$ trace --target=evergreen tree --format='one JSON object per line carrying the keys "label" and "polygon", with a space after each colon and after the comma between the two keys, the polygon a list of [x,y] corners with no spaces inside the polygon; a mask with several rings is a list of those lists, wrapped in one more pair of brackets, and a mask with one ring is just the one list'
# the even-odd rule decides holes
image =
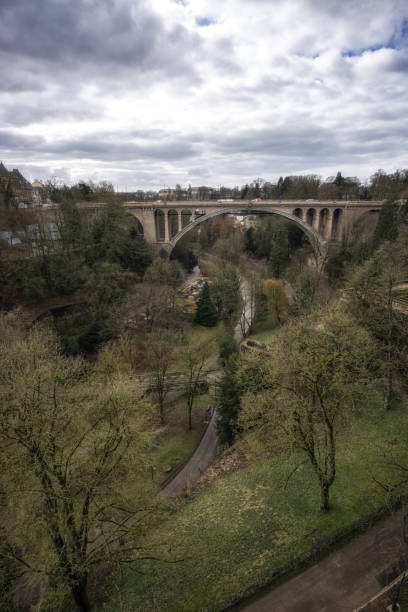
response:
{"label": "evergreen tree", "polygon": [[385,202],[381,207],[379,218],[372,239],[372,251],[374,251],[380,247],[385,241],[395,242],[398,236],[398,205],[395,203]]}
{"label": "evergreen tree", "polygon": [[318,288],[318,278],[317,278],[310,274],[305,274],[301,279],[298,287],[288,306],[288,311],[291,316],[302,316],[310,313],[313,309]]}
{"label": "evergreen tree", "polygon": [[203,326],[210,327],[214,327],[217,323],[217,314],[216,309],[211,299],[209,286],[206,281],[201,290],[198,300],[196,313],[195,318],[195,322]]}
{"label": "evergreen tree", "polygon": [[395,385],[395,379],[402,374],[405,378],[408,370],[408,333],[405,315],[394,308],[394,298],[393,287],[400,279],[405,277],[406,268],[401,260],[400,249],[389,245],[377,251],[364,265],[357,269],[351,281],[348,293],[348,306],[351,312],[360,323],[364,327],[372,334],[378,343],[378,357],[380,369],[384,385],[384,405],[387,410],[391,408]]}
{"label": "evergreen tree", "polygon": [[254,254],[256,251],[256,246],[254,240],[254,230],[252,226],[245,231],[245,250],[249,252]]}
{"label": "evergreen tree", "polygon": [[233,444],[237,431],[237,422],[240,406],[240,401],[239,388],[236,381],[236,373],[238,368],[239,358],[237,353],[233,353],[226,361],[223,374],[219,384],[219,397],[217,413],[218,416],[216,426],[217,434],[221,443]]}
{"label": "evergreen tree", "polygon": [[238,345],[234,337],[234,327],[228,326],[225,331],[220,343],[219,356],[220,362],[223,367],[225,367],[226,363],[231,355],[238,353]]}
{"label": "evergreen tree", "polygon": [[264,291],[260,290],[255,293],[255,316],[254,320],[255,326],[264,325],[267,319],[268,315],[268,309],[267,296],[262,292]]}
{"label": "evergreen tree", "polygon": [[241,191],[240,195],[241,199],[246,199],[248,196],[249,189],[249,185],[247,183],[241,190]]}
{"label": "evergreen tree", "polygon": [[344,186],[346,182],[340,171],[338,171],[336,177],[334,181],[334,183],[337,187],[341,188]]}
{"label": "evergreen tree", "polygon": [[282,230],[280,230],[276,233],[275,238],[270,249],[269,258],[269,268],[271,275],[275,278],[280,278],[289,261],[289,253],[288,234],[286,228]]}

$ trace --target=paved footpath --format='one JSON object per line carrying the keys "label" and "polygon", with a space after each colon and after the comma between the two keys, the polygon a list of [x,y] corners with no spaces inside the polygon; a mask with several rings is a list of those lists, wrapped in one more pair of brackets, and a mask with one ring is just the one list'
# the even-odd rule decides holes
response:
{"label": "paved footpath", "polygon": [[180,494],[187,488],[193,484],[208,467],[211,463],[215,455],[218,442],[216,431],[216,411],[214,410],[211,420],[203,437],[200,444],[193,455],[185,466],[180,472],[165,488],[161,490],[161,494],[165,496],[170,496]]}
{"label": "paved footpath", "polygon": [[404,542],[404,516],[408,509],[404,509],[385,519],[381,520],[362,535],[357,537],[307,570],[270,591],[254,597],[233,609],[250,612],[353,612],[366,603],[403,571],[408,562],[408,546]]}

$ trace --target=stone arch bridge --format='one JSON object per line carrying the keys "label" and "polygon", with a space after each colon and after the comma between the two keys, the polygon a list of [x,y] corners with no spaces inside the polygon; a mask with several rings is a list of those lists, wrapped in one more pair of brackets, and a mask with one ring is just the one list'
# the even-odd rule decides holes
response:
{"label": "stone arch bridge", "polygon": [[298,225],[309,238],[318,259],[324,258],[327,245],[330,240],[339,240],[348,225],[363,215],[378,214],[383,202],[378,201],[269,201],[238,201],[195,201],[173,202],[125,202],[129,213],[136,217],[142,226],[145,239],[150,243],[162,245],[170,252],[181,238],[192,229],[208,219],[224,214],[242,215],[263,214],[275,214],[292,221]]}

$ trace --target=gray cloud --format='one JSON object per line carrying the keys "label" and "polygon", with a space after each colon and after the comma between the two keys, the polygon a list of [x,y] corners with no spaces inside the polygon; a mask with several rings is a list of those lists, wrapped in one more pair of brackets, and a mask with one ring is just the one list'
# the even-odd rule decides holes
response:
{"label": "gray cloud", "polygon": [[3,129],[0,133],[0,150],[24,150],[28,155],[37,153],[58,158],[65,157],[76,159],[91,159],[101,161],[115,161],[119,162],[151,160],[171,161],[184,160],[188,158],[192,158],[197,155],[197,150],[190,139],[181,137],[176,139],[171,135],[159,130],[136,131],[134,134],[139,136],[139,140],[129,140],[129,134],[118,134],[111,133],[90,135],[79,139],[66,139],[48,142],[41,136],[23,136],[16,132]]}
{"label": "gray cloud", "polygon": [[147,142],[143,144],[128,142],[112,142],[101,140],[97,138],[83,138],[80,140],[67,140],[59,143],[43,144],[37,149],[48,154],[65,155],[76,158],[83,158],[99,160],[119,161],[127,161],[132,160],[136,161],[152,159],[166,161],[183,160],[194,156],[195,152],[193,146],[189,143],[178,142],[173,140],[163,143]]}
{"label": "gray cloud", "polygon": [[26,168],[30,178],[60,175],[64,180],[105,179],[135,187],[173,185],[178,182],[239,184],[259,175],[272,180],[278,175],[300,172],[333,173],[341,166],[347,172],[363,176],[379,167],[390,169],[405,163],[408,93],[407,9],[405,0],[390,0],[385,10],[382,0],[339,2],[335,0],[255,0],[250,3],[245,0],[204,0],[197,15],[193,4],[184,0],[163,0],[155,4],[144,0],[1,0],[0,11],[0,159],[6,164]]}
{"label": "gray cloud", "polygon": [[44,141],[42,137],[24,135],[8,130],[0,130],[0,150],[2,149],[6,151],[15,150],[25,150],[35,148],[42,145],[43,141]]}
{"label": "gray cloud", "polygon": [[52,0],[15,0],[11,2],[7,0],[0,3],[0,55],[2,64],[17,63],[21,60],[32,62],[32,68],[58,79],[59,75],[55,70],[78,70],[83,73],[85,66],[94,66],[95,72],[87,74],[92,80],[104,75],[115,76],[113,71],[126,69],[138,72],[154,70],[177,74],[180,69],[192,71],[194,67],[183,60],[187,50],[191,54],[200,44],[199,36],[190,34],[181,24],[167,29],[163,19],[148,8],[148,4],[143,0],[131,3],[120,0],[77,0],[71,3]]}

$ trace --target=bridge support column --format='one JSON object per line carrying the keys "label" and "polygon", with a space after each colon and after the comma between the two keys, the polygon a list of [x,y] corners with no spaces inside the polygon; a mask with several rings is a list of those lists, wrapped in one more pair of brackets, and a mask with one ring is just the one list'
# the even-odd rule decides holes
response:
{"label": "bridge support column", "polygon": [[314,209],[315,213],[313,219],[312,227],[318,234],[319,232],[320,212],[320,210],[318,209]]}
{"label": "bridge support column", "polygon": [[324,236],[325,240],[329,240],[332,238],[333,222],[333,209],[329,209],[328,216],[325,229]]}
{"label": "bridge support column", "polygon": [[178,233],[180,233],[182,229],[182,214],[181,210],[179,210],[177,211],[178,217]]}
{"label": "bridge support column", "polygon": [[168,215],[168,211],[166,209],[164,212],[164,227],[165,231],[164,242],[166,243],[170,242],[169,229]]}

